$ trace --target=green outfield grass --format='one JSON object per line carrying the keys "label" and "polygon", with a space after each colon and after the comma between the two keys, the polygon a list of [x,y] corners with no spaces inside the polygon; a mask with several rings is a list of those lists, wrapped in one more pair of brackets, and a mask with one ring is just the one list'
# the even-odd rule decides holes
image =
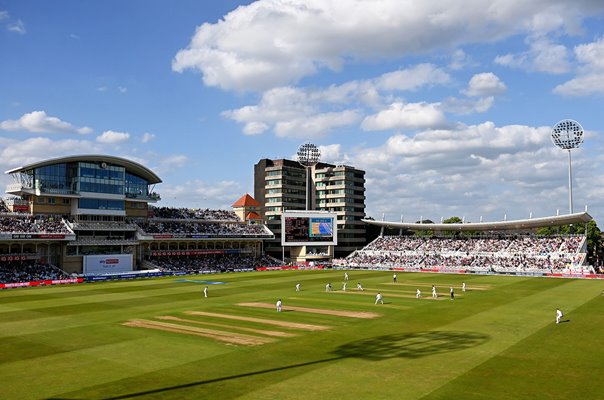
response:
{"label": "green outfield grass", "polygon": [[[381,399],[604,399],[604,346],[604,281],[515,277],[400,273],[394,285],[390,271],[351,271],[346,293],[341,291],[344,271],[283,271],[194,276],[5,290],[0,293],[0,395],[3,399]],[[565,312],[562,324],[554,324],[556,306]],[[209,298],[203,298],[204,280],[225,283],[209,285]],[[430,285],[437,285],[440,296],[436,301],[430,298]],[[272,306],[281,297],[285,310],[279,314]],[[373,304],[378,290],[383,294],[385,304]],[[335,315],[334,310],[363,313],[356,315]],[[455,287],[456,300],[449,300],[449,286]],[[326,282],[332,282],[334,292],[325,293]],[[362,293],[355,289],[359,280],[366,289]],[[466,293],[460,292],[463,280],[469,285]],[[417,287],[422,291],[423,299],[414,298]],[[295,292],[295,283],[301,282],[302,291]]]}

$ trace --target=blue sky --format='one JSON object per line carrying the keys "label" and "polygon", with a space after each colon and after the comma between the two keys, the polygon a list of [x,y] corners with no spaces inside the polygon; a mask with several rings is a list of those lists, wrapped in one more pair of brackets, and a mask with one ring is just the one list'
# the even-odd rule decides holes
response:
{"label": "blue sky", "polygon": [[[0,0],[0,167],[3,171],[39,160],[73,154],[101,153],[130,158],[152,168],[164,181],[155,188],[163,200],[157,205],[227,209],[245,192],[253,194],[253,165],[261,158],[293,158],[299,145],[310,140],[321,148],[323,161],[354,166],[366,170],[367,215],[379,219],[414,221],[459,216],[470,222],[547,216],[568,212],[568,154],[551,144],[551,127],[564,118],[578,120],[585,130],[585,143],[573,153],[574,211],[588,210],[601,226],[604,215],[604,160],[602,148],[604,81],[604,2],[597,0],[544,0],[354,1],[350,0],[170,1],[149,0],[71,1]],[[0,188],[10,183],[10,176],[0,175]]]}

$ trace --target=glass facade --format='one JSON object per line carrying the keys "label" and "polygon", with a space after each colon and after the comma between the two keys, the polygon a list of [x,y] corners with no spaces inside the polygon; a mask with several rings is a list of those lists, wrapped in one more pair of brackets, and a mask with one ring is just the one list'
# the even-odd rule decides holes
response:
{"label": "glass facade", "polygon": [[126,172],[125,177],[125,193],[126,197],[130,198],[143,197],[148,197],[148,182],[144,179]]}
{"label": "glass facade", "polygon": [[125,201],[121,200],[99,199],[89,198],[83,198],[79,200],[79,209],[102,210],[118,210],[123,211],[125,208]]}
{"label": "glass facade", "polygon": [[79,162],[78,165],[79,170],[78,183],[78,192],[84,192],[113,194],[124,195],[125,168],[117,166],[103,164]]}
{"label": "glass facade", "polygon": [[[60,163],[39,167],[23,172],[23,181],[32,182],[24,186],[34,188],[41,193],[58,194],[99,193],[114,195],[122,195],[128,198],[141,198],[146,199],[150,198],[149,183],[145,178],[126,172],[126,167],[95,162],[73,162],[71,163]],[[110,205],[108,209],[124,209],[123,205],[118,208]]]}
{"label": "glass facade", "polygon": [[34,184],[36,189],[46,193],[68,194],[74,192],[75,188],[74,183],[74,179],[77,174],[77,172],[73,165],[62,163],[46,166],[45,166],[34,169]]}

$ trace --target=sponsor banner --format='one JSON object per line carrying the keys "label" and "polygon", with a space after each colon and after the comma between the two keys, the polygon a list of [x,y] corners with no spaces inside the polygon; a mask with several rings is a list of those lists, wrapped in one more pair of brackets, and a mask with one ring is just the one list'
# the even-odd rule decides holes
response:
{"label": "sponsor banner", "polygon": [[299,266],[295,265],[293,266],[266,266],[258,267],[257,266],[256,271],[263,271],[284,270],[311,270],[324,269],[324,266],[320,265],[316,266]]}
{"label": "sponsor banner", "polygon": [[0,289],[8,288],[29,287],[35,287],[45,285],[70,284],[77,283],[81,283],[84,281],[83,278],[72,278],[68,279],[49,280],[37,281],[26,282],[8,283],[0,283]]}
{"label": "sponsor banner", "polygon": [[212,239],[216,238],[229,239],[256,238],[273,238],[273,236],[268,234],[252,234],[248,235],[244,234],[234,234],[230,235],[220,234],[153,234],[150,236],[154,239],[184,239],[182,238],[191,239]]}
{"label": "sponsor banner", "polygon": [[90,255],[84,256],[84,266],[83,271],[85,275],[121,274],[119,273],[131,272],[133,269],[133,254],[114,254],[112,255]]}
{"label": "sponsor banner", "polygon": [[[225,254],[227,251],[230,255],[232,251],[218,250],[166,250],[164,251],[152,251],[151,254],[152,257],[159,257],[182,256],[192,256],[214,254]],[[232,253],[240,253],[240,250],[233,250]]]}
{"label": "sponsor banner", "polygon": [[63,234],[41,234],[25,233],[21,233],[19,234],[12,234],[11,237],[13,240],[16,239],[55,239],[53,240],[61,239],[65,239],[67,235]]}

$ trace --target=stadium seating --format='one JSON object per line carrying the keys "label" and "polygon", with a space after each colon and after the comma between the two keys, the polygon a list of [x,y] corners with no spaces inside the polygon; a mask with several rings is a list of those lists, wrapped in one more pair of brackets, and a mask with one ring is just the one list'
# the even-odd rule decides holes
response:
{"label": "stadium seating", "polygon": [[393,236],[381,236],[361,250],[356,251],[343,260],[334,260],[334,264],[355,267],[380,268],[395,268],[399,267],[418,270],[432,270],[457,271],[461,270],[477,272],[486,271],[501,273],[536,272],[551,272],[565,270],[576,270],[582,268],[585,257],[584,247],[585,237],[581,235],[553,237],[527,236],[462,237],[458,238],[441,237]]}

